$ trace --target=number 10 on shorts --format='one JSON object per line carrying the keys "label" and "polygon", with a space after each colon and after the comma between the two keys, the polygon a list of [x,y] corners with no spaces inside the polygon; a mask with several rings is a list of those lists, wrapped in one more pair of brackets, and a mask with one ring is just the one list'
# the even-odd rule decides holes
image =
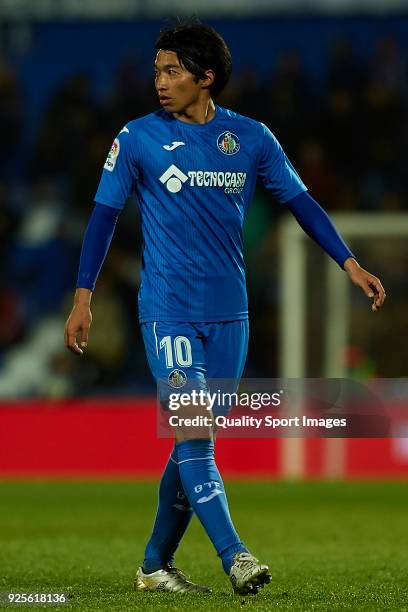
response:
{"label": "number 10 on shorts", "polygon": [[160,350],[164,349],[165,352],[166,368],[174,368],[174,360],[179,367],[188,367],[192,365],[192,352],[190,340],[184,336],[179,336],[175,337],[173,343],[171,336],[164,336],[160,342]]}

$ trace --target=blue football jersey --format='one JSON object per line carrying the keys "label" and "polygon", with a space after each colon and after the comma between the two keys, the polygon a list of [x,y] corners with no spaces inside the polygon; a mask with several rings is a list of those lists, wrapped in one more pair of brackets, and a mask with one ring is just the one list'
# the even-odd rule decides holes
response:
{"label": "blue football jersey", "polygon": [[121,210],[132,191],[136,194],[140,209],[143,240],[143,260],[139,298],[139,321],[218,322],[248,318],[248,309],[243,252],[243,225],[258,177],[280,202],[285,203],[306,189],[275,137],[265,125],[216,105],[215,117],[206,124],[186,123],[161,110],[129,122],[115,139],[105,164],[95,201]]}

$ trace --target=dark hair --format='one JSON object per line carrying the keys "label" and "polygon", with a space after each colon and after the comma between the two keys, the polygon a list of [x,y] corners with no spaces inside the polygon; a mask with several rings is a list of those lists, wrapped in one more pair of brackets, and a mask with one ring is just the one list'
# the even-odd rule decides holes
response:
{"label": "dark hair", "polygon": [[199,79],[205,78],[205,71],[209,69],[214,70],[215,78],[210,88],[211,94],[216,96],[224,89],[230,77],[232,70],[232,61],[230,52],[223,38],[211,27],[203,24],[197,19],[180,21],[174,25],[161,30],[159,37],[156,42],[156,50],[172,51],[176,53],[179,60],[185,68]]}

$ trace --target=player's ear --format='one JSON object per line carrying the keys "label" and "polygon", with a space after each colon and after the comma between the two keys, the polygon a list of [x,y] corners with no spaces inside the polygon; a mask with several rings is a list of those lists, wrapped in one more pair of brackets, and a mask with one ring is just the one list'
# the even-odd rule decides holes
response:
{"label": "player's ear", "polygon": [[205,71],[205,77],[200,79],[202,86],[202,88],[209,88],[213,85],[215,78],[215,74],[213,70],[209,69]]}

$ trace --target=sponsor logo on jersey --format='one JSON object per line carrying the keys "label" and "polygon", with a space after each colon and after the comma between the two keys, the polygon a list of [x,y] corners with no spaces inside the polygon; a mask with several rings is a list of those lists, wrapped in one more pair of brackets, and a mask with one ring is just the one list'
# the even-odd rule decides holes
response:
{"label": "sponsor logo on jersey", "polygon": [[187,380],[187,376],[184,371],[183,371],[179,369],[175,369],[169,374],[168,379],[169,383],[172,387],[179,388],[183,387],[186,384]]}
{"label": "sponsor logo on jersey", "polygon": [[158,178],[162,183],[166,185],[167,189],[172,193],[178,193],[181,189],[184,183],[188,180],[191,187],[220,187],[224,188],[224,193],[241,193],[245,185],[247,176],[247,172],[200,171],[188,171],[187,175],[173,164]]}
{"label": "sponsor logo on jersey", "polygon": [[103,168],[111,172],[115,169],[116,161],[120,151],[120,143],[118,138],[115,138],[115,139],[108,154],[106,161]]}
{"label": "sponsor logo on jersey", "polygon": [[167,189],[172,193],[176,193],[180,191],[184,182],[189,178],[176,166],[173,164],[158,178],[162,183],[166,185]]}
{"label": "sponsor logo on jersey", "polygon": [[233,133],[229,131],[226,131],[218,136],[217,143],[218,149],[223,153],[227,155],[233,155],[237,153],[240,149],[240,144],[238,136]]}
{"label": "sponsor logo on jersey", "polygon": [[177,147],[181,146],[185,146],[185,143],[181,141],[174,141],[170,144],[172,145],[163,145],[163,149],[167,150],[168,151],[172,151],[176,149]]}
{"label": "sponsor logo on jersey", "polygon": [[224,187],[224,193],[239,193],[243,190],[246,180],[247,175],[246,172],[230,172],[208,171],[189,171],[188,175],[190,179],[190,186],[205,187]]}

